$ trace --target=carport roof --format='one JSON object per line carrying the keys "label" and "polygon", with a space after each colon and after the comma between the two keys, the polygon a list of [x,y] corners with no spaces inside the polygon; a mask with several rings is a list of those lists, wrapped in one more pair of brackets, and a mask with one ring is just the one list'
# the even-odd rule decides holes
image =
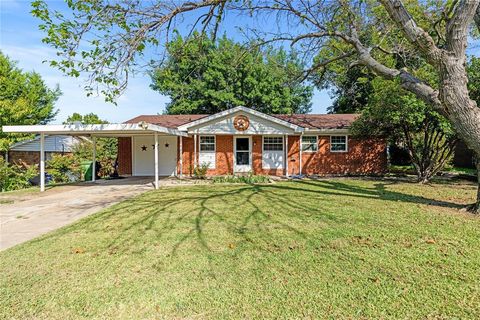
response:
{"label": "carport roof", "polygon": [[133,124],[132,123],[116,124],[92,124],[86,125],[82,124],[62,125],[23,125],[3,126],[2,128],[3,132],[14,133],[40,133],[56,135],[78,135],[83,136],[94,135],[115,136],[144,134],[151,134],[155,132],[168,135],[187,136],[187,133],[179,131],[179,130],[145,122]]}

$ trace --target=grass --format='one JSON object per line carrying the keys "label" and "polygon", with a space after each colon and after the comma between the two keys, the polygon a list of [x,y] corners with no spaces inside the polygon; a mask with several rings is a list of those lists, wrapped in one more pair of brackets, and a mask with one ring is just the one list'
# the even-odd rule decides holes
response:
{"label": "grass", "polygon": [[445,171],[451,172],[454,173],[471,175],[476,176],[477,172],[478,171],[474,168],[456,167],[450,167],[445,169]]}
{"label": "grass", "polygon": [[472,202],[475,192],[474,184],[454,184],[422,185],[379,180],[336,179],[331,180],[283,182],[263,185],[218,185],[164,188],[118,204],[69,226],[0,253],[0,318],[71,319],[101,318],[144,319],[232,319],[295,318],[363,319],[369,318],[434,319],[460,318],[473,319],[480,317],[480,282],[477,277],[480,266],[480,219],[457,210],[464,204]]}
{"label": "grass", "polygon": [[261,175],[255,175],[249,174],[247,175],[235,175],[223,176],[213,177],[213,183],[235,183],[256,184],[260,184],[269,183],[271,180],[269,176]]}
{"label": "grass", "polygon": [[[407,174],[416,175],[415,168],[411,165],[390,165],[388,170],[392,173],[401,174]],[[448,166],[441,170],[445,172],[468,175],[476,176],[476,169],[474,168],[456,167]]]}

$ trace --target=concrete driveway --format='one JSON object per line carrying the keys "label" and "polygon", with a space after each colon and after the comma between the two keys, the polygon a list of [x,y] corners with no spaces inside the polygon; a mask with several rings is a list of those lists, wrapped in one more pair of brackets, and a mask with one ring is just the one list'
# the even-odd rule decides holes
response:
{"label": "concrete driveway", "polygon": [[[11,204],[0,204],[0,251],[36,237],[71,223],[81,218],[96,212],[102,209],[131,197],[153,189],[152,178],[131,178],[105,181],[101,180],[95,183],[85,183],[55,187],[47,190],[43,193],[35,193],[14,195],[7,199],[15,202]],[[6,201],[4,196],[0,200]]]}

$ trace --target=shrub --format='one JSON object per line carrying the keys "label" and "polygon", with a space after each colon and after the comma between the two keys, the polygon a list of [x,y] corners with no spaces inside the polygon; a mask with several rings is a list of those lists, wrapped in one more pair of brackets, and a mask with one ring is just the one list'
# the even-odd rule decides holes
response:
{"label": "shrub", "polygon": [[27,188],[31,186],[30,179],[34,178],[38,173],[38,167],[36,166],[21,165],[9,164],[5,162],[3,158],[0,157],[0,189],[2,192],[15,190]]}
{"label": "shrub", "polygon": [[271,180],[268,176],[262,175],[258,175],[248,174],[250,175],[242,176],[235,176],[235,175],[219,177],[214,177],[213,180],[214,183],[243,183],[250,184],[263,183],[267,183],[271,182]]}
{"label": "shrub", "polygon": [[210,163],[202,163],[193,169],[193,173],[195,178],[201,179],[205,179],[209,168]]}
{"label": "shrub", "polygon": [[54,154],[51,159],[47,163],[47,167],[48,173],[52,176],[53,182],[58,183],[64,183],[74,181],[80,179],[80,167],[78,162],[73,155],[66,155]]}
{"label": "shrub", "polygon": [[100,159],[100,161],[99,176],[103,178],[110,177],[114,172],[115,171],[114,160],[106,156]]}

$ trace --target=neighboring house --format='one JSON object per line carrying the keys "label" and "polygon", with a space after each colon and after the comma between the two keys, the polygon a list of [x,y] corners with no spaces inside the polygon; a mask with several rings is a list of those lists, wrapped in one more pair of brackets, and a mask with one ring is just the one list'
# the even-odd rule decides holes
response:
{"label": "neighboring house", "polygon": [[[212,115],[142,115],[127,121],[126,123],[144,125],[152,124],[185,133],[189,136],[167,135],[159,136],[158,173],[163,176],[192,174],[194,166],[208,164],[208,175],[227,175],[250,172],[254,174],[282,175],[349,175],[383,174],[387,168],[386,142],[382,139],[375,138],[363,139],[351,137],[349,128],[358,115],[350,114],[326,114],[322,115],[306,114],[284,115],[268,115],[242,106]],[[118,137],[118,163],[119,173],[123,175],[144,176],[154,176],[154,139],[152,135],[134,135]]]}
{"label": "neighboring house", "polygon": [[[12,145],[7,152],[7,160],[11,163],[32,165],[33,164],[38,164],[40,160],[40,137],[36,136],[34,139],[22,141]],[[74,146],[83,140],[85,138],[62,135],[58,136],[49,136],[45,137],[45,154],[46,160],[49,160],[53,154],[60,154],[71,153]]]}
{"label": "neighboring house", "polygon": [[469,150],[468,148],[463,141],[459,140],[456,145],[455,147],[454,154],[452,162],[453,165],[457,167],[474,168],[475,168],[475,159],[473,151]]}

